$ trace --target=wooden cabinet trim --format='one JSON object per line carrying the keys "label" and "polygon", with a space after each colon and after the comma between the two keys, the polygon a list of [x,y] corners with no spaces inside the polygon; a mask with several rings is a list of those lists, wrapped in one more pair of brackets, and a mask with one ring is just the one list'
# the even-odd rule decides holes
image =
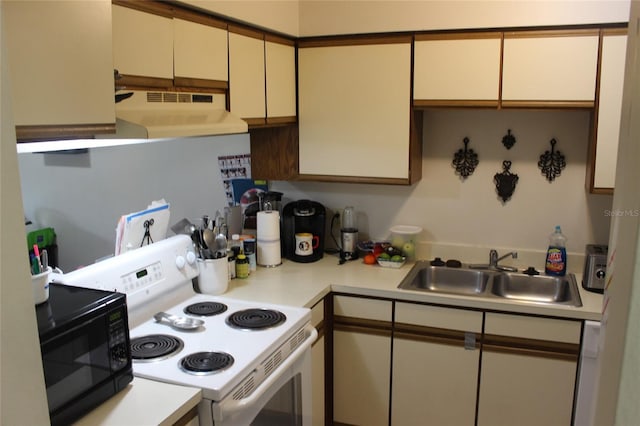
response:
{"label": "wooden cabinet trim", "polygon": [[480,39],[487,39],[502,38],[503,34],[502,32],[462,32],[460,33],[421,33],[415,35],[415,41],[447,40],[457,40]]}
{"label": "wooden cabinet trim", "polygon": [[465,336],[469,334],[474,334],[475,338],[474,348],[480,349],[481,343],[481,335],[477,333],[454,330],[432,327],[420,326],[409,324],[395,323],[393,337],[398,338],[415,341],[422,342],[451,345],[452,346],[465,347]]}
{"label": "wooden cabinet trim", "polygon": [[196,78],[175,76],[174,79],[174,86],[177,87],[190,88],[188,87],[199,88],[217,89],[223,92],[227,90],[229,86],[228,81],[216,80],[200,79]]}
{"label": "wooden cabinet trim", "polygon": [[266,32],[263,39],[267,42],[271,42],[279,44],[281,44],[289,46],[295,46],[296,44],[295,40],[267,33]]}
{"label": "wooden cabinet trim", "polygon": [[329,175],[299,174],[297,180],[302,181],[327,182],[354,183],[380,184],[393,185],[410,185],[411,183],[410,179],[383,178],[373,177],[349,176]]}
{"label": "wooden cabinet trim", "polygon": [[370,34],[372,35],[358,36],[346,36],[334,37],[312,38],[304,38],[298,40],[298,47],[301,48],[327,47],[346,46],[378,45],[387,44],[393,44],[412,43],[412,35],[395,35],[387,36],[379,34]]}
{"label": "wooden cabinet trim", "polygon": [[538,30],[516,31],[504,31],[504,38],[538,38],[561,37],[595,36],[598,36],[599,29],[595,28],[590,29],[566,29]]}
{"label": "wooden cabinet trim", "polygon": [[163,89],[170,90],[174,85],[173,79],[153,77],[130,75],[121,74],[121,77],[118,81],[118,85],[124,87],[128,90],[134,90],[139,89],[144,90],[149,89],[154,90]]}
{"label": "wooden cabinet trim", "polygon": [[346,316],[334,315],[333,322],[334,330],[349,331],[356,331],[364,333],[387,336],[391,336],[392,329],[393,327],[391,322],[385,321],[348,317]]}
{"label": "wooden cabinet trim", "polygon": [[88,137],[92,137],[97,134],[113,134],[116,132],[115,123],[99,123],[95,124],[73,125],[23,125],[15,126],[16,136],[18,143],[25,142],[31,142],[39,140],[49,140]]}
{"label": "wooden cabinet trim", "polygon": [[488,108],[495,109],[500,106],[500,101],[496,100],[444,100],[442,99],[434,100],[413,99],[413,104],[414,108],[448,107],[459,108]]}
{"label": "wooden cabinet trim", "polygon": [[228,32],[244,36],[261,40],[265,40],[265,33],[248,27],[235,25],[236,24],[229,24],[228,28]]}
{"label": "wooden cabinet trim", "polygon": [[601,31],[601,36],[605,36],[628,35],[628,29],[629,28],[626,27],[622,28],[603,28]]}
{"label": "wooden cabinet trim", "polygon": [[156,15],[168,18],[173,18],[174,14],[174,9],[170,4],[149,0],[112,0],[112,4]]}
{"label": "wooden cabinet trim", "polygon": [[580,348],[579,344],[550,341],[533,339],[485,334],[483,337],[483,350],[486,349],[497,351],[499,350],[513,352],[532,351],[538,353],[545,353],[561,355],[577,360]]}
{"label": "wooden cabinet trim", "polygon": [[539,109],[592,109],[595,105],[595,101],[575,101],[569,100],[563,101],[519,100],[502,100],[499,105],[503,108],[516,108]]}

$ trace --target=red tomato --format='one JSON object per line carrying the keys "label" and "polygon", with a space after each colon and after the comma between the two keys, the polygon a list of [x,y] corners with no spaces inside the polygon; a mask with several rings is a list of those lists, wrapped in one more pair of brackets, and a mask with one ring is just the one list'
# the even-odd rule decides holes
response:
{"label": "red tomato", "polygon": [[377,261],[375,255],[371,254],[368,254],[364,256],[363,261],[365,264],[372,265],[377,263]]}

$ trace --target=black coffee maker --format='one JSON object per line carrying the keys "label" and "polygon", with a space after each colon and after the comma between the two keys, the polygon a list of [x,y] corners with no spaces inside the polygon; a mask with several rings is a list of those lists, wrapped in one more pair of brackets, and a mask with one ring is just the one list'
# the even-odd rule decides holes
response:
{"label": "black coffee maker", "polygon": [[315,262],[323,257],[325,242],[326,210],[323,205],[317,202],[308,200],[299,200],[288,203],[284,208],[282,213],[283,229],[283,248],[285,258],[289,259],[296,262],[304,263]]}

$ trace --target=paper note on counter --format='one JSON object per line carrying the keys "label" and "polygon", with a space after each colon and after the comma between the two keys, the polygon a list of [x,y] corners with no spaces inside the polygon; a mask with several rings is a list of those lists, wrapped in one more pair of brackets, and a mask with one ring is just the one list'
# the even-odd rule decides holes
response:
{"label": "paper note on counter", "polygon": [[153,201],[145,210],[124,215],[119,220],[117,226],[116,233],[115,256],[125,252],[166,238],[170,215],[169,203],[163,200]]}

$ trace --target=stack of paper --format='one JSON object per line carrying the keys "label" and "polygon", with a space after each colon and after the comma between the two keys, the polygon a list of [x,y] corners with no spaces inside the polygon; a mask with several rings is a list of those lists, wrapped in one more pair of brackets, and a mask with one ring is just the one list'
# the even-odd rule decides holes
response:
{"label": "stack of paper", "polygon": [[145,210],[122,216],[117,225],[116,233],[115,256],[134,249],[166,238],[170,215],[169,204],[164,199],[157,201],[153,201]]}

